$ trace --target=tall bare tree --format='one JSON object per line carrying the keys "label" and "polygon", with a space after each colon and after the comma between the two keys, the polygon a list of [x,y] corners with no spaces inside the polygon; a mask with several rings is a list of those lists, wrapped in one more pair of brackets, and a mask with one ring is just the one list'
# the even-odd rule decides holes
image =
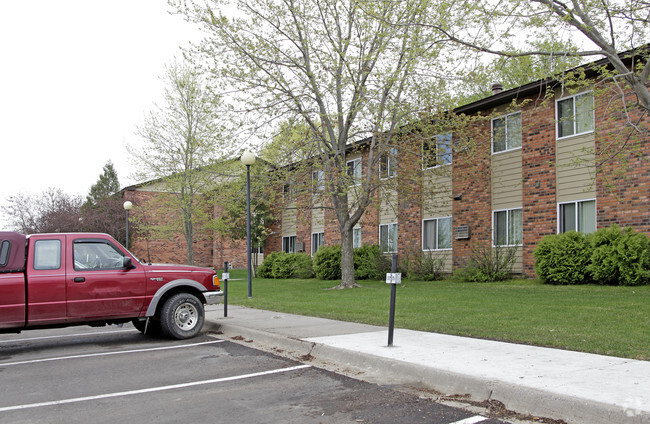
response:
{"label": "tall bare tree", "polygon": [[[435,91],[436,79],[423,84],[424,77],[439,68],[439,45],[425,31],[424,25],[431,18],[428,1],[421,0],[383,1],[335,0],[244,0],[214,1],[170,1],[189,19],[203,26],[207,38],[193,50],[196,65],[203,65],[214,77],[213,83],[231,94],[230,111],[238,113],[252,131],[261,132],[261,125],[296,117],[308,127],[310,148],[303,150],[313,152],[312,172],[325,177],[313,187],[313,203],[334,210],[342,240],[342,288],[355,285],[353,258],[353,229],[371,203],[383,183],[378,172],[379,161],[398,143],[398,127],[416,118],[426,89]],[[369,152],[366,175],[359,184],[353,185],[346,160],[352,144],[363,139]],[[446,19],[445,11],[441,9],[437,19]]]}
{"label": "tall bare tree", "polygon": [[137,178],[142,181],[148,181],[159,190],[168,194],[169,202],[157,204],[171,212],[168,216],[180,216],[179,222],[172,222],[168,231],[179,231],[184,235],[187,251],[187,264],[194,264],[193,246],[198,228],[211,218],[210,208],[204,196],[213,184],[214,180],[208,171],[217,159],[217,146],[220,139],[219,118],[216,113],[216,98],[206,90],[201,77],[196,70],[185,63],[174,62],[166,68],[165,78],[167,85],[164,94],[164,105],[154,107],[138,131],[144,141],[143,147],[138,148],[131,146],[129,150],[138,169]]}

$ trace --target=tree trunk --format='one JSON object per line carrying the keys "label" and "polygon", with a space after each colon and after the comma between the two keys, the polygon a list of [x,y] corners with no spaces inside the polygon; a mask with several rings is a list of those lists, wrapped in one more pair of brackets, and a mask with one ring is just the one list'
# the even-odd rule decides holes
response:
{"label": "tree trunk", "polygon": [[358,287],[355,280],[354,271],[354,260],[353,237],[353,232],[352,228],[346,229],[341,225],[341,275],[342,279],[339,288],[345,288]]}

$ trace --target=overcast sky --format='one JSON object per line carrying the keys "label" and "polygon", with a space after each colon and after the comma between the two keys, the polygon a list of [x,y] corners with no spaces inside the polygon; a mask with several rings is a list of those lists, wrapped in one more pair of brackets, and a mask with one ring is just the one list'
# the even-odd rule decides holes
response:
{"label": "overcast sky", "polygon": [[162,96],[164,84],[161,79],[165,66],[176,56],[180,57],[180,47],[200,38],[200,31],[177,15],[171,15],[166,0],[28,0],[0,0],[0,137],[2,149],[2,164],[0,168],[0,205],[6,205],[7,196],[19,193],[39,194],[50,187],[59,188],[71,195],[86,195],[101,173],[108,159],[113,161],[122,187],[135,183],[130,176],[133,168],[127,157],[126,145],[139,143],[134,131],[143,121],[144,116]]}

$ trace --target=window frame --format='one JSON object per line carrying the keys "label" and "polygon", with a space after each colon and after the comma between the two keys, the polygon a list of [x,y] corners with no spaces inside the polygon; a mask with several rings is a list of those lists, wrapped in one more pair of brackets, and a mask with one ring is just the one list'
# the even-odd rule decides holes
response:
{"label": "window frame", "polygon": [[[398,222],[391,222],[393,223],[379,224],[379,243],[382,253],[387,253],[391,254],[393,253],[397,253],[398,249],[398,242],[399,238],[398,227]],[[384,250],[384,245],[382,245],[382,228],[386,228],[387,234],[387,241],[386,248],[389,250]],[[390,250],[392,246],[390,245],[393,238],[391,235],[391,228],[394,232],[394,250]]]}
{"label": "window frame", "polygon": [[[522,119],[522,111],[516,111],[491,119],[491,142],[492,154],[498,154],[522,149],[523,140]],[[508,122],[508,118],[515,115],[519,115],[519,145],[515,147],[510,147],[508,144],[508,134],[510,133],[509,128]],[[504,120],[505,124],[504,137],[505,149],[496,151],[495,148],[495,121],[499,120]]]}
{"label": "window frame", "polygon": [[562,234],[568,231],[561,231],[563,226],[562,213],[562,206],[572,204],[575,206],[574,219],[574,223],[575,231],[584,234],[591,234],[580,231],[579,210],[579,204],[583,204],[587,202],[593,202],[594,208],[594,232],[597,231],[598,222],[597,219],[597,198],[589,198],[580,200],[564,202],[557,202],[557,234]]}
{"label": "window frame", "polygon": [[[422,251],[446,251],[453,250],[453,236],[452,232],[453,228],[453,220],[452,216],[442,216],[444,217],[428,218],[422,220],[422,231],[421,235],[422,247]],[[427,248],[425,245],[425,223],[430,222],[435,221],[436,228],[435,247],[433,248]],[[449,220],[450,247],[439,248],[440,237],[440,220]]]}
{"label": "window frame", "polygon": [[322,170],[315,170],[313,171],[312,172],[312,185],[314,192],[321,192],[325,190],[325,184],[324,171]]}
{"label": "window frame", "polygon": [[[523,208],[521,207],[516,208],[496,209],[492,211],[492,247],[508,247],[523,246]],[[521,240],[517,243],[511,243],[511,233],[510,229],[511,217],[511,212],[520,210],[521,214]],[[503,244],[497,244],[497,240],[498,230],[497,226],[498,222],[496,218],[496,213],[503,213],[504,211],[506,214],[506,221],[505,225],[506,235],[506,242]]]}
{"label": "window frame", "polygon": [[[423,169],[431,169],[452,164],[453,160],[453,133],[445,133],[443,134],[438,134],[434,136],[429,140],[424,140],[422,144],[422,161]],[[439,147],[442,145],[446,145],[449,149],[445,149],[445,153],[441,154],[439,153],[443,150]],[[424,152],[431,152],[431,148],[434,148],[435,143],[435,149],[434,154],[428,154]],[[448,161],[444,159],[448,157]]]}
{"label": "window frame", "polygon": [[[351,180],[351,186],[359,185],[361,183],[362,175],[362,158],[357,158],[346,161],[347,173]],[[352,164],[352,166],[349,165]]]}
{"label": "window frame", "polygon": [[[382,153],[380,157],[379,166],[379,175],[381,180],[393,178],[397,175],[397,149],[393,147],[386,152]],[[384,176],[384,166],[386,167],[386,176]]]}
{"label": "window frame", "polygon": [[[582,92],[556,99],[555,106],[555,115],[556,123],[555,128],[557,140],[578,136],[595,132],[595,97],[592,90]],[[581,115],[577,112],[577,105],[576,98],[591,95],[593,109],[592,107],[590,115],[591,125],[591,129],[581,132],[577,132],[578,126],[578,121],[577,116]],[[572,121],[573,133],[568,135],[560,135],[560,127],[561,123],[560,110],[560,103],[570,99],[572,100]]]}
{"label": "window frame", "polygon": [[[62,265],[62,250],[63,248],[61,239],[40,239],[35,241],[34,246],[34,255],[33,262],[32,266],[34,270],[39,271],[48,271],[61,269]],[[43,248],[47,248],[46,243],[48,242],[59,245],[56,248],[58,249],[57,264],[50,266],[41,266],[41,262],[36,261],[40,260],[43,253],[39,249],[39,245],[43,245]]]}
{"label": "window frame", "polygon": [[[354,227],[352,231],[353,231],[353,249],[356,248],[362,247],[363,244],[362,239],[362,233],[361,228],[359,225],[358,227]],[[355,234],[358,234],[358,241],[359,241],[358,245],[355,245]]]}
{"label": "window frame", "polygon": [[324,232],[315,232],[311,234],[311,256],[314,256],[317,251],[322,247],[324,246]]}
{"label": "window frame", "polygon": [[[283,236],[282,239],[282,251],[286,253],[296,253],[296,235],[292,235],[294,236]],[[293,246],[293,250],[291,250],[291,243]]]}

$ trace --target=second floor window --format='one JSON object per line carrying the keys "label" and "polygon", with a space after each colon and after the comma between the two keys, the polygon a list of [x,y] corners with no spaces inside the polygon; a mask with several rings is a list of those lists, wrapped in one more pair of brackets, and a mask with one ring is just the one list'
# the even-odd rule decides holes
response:
{"label": "second floor window", "polygon": [[379,170],[380,174],[380,178],[384,179],[389,178],[396,176],[397,172],[397,149],[391,148],[388,152],[384,153],[380,158]]}
{"label": "second floor window", "polygon": [[522,140],[522,135],[521,112],[515,112],[492,120],[492,139],[493,153],[496,153],[521,148]]}
{"label": "second floor window", "polygon": [[594,98],[592,92],[585,92],[577,95],[562,99],[557,101],[557,137],[560,138],[594,131]]}
{"label": "second floor window", "polygon": [[356,159],[352,160],[346,162],[347,168],[347,173],[351,180],[351,184],[354,185],[359,184],[361,181],[362,174],[361,157]]}
{"label": "second floor window", "polygon": [[452,134],[441,134],[435,136],[429,141],[425,141],[423,144],[423,165],[424,169],[452,163]]}

